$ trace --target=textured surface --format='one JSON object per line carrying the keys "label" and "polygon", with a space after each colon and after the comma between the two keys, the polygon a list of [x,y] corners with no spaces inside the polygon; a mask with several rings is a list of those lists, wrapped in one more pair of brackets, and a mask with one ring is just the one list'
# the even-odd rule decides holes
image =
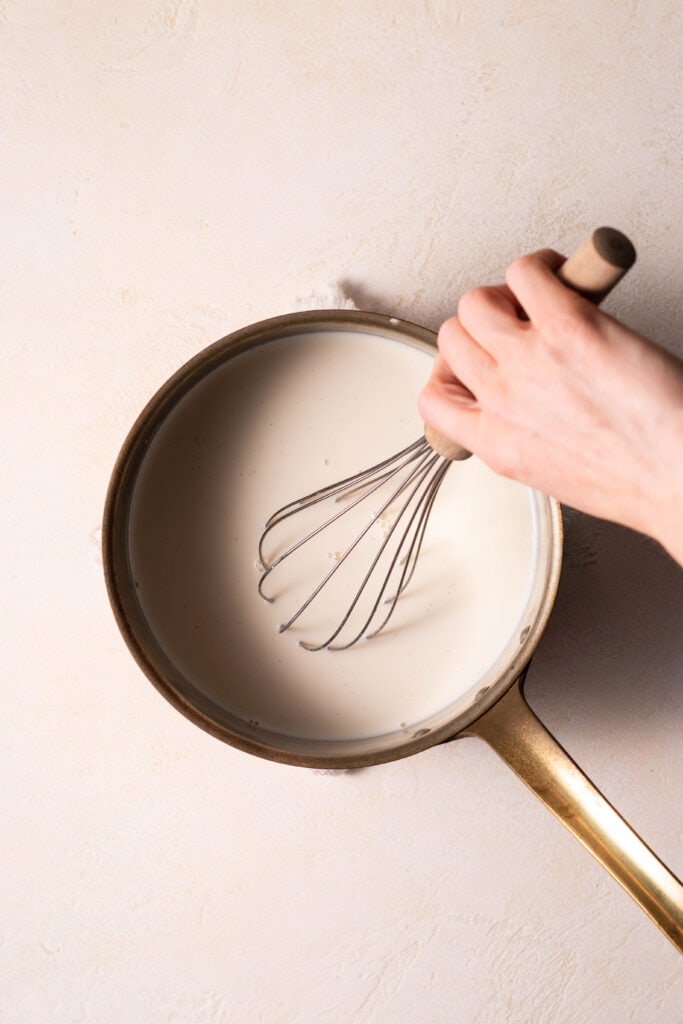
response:
{"label": "textured surface", "polygon": [[[680,1019],[683,994],[681,959],[632,903],[480,742],[468,739],[388,766],[333,777],[261,762],[221,745],[179,717],[142,678],[118,635],[103,587],[97,535],[109,472],[130,423],[155,388],[199,348],[236,327],[288,309],[295,297],[340,280],[358,305],[437,327],[467,285],[496,279],[517,252],[546,243],[567,251],[596,223],[613,223],[633,235],[641,259],[608,308],[673,347],[680,343],[682,265],[680,4],[504,2],[210,2],[0,2],[3,268],[2,495],[4,700],[0,726],[0,983],[2,1024],[106,1024],[111,1021],[276,1024],[421,1021],[671,1024]],[[570,514],[565,570],[555,613],[529,675],[528,698],[563,743],[672,868],[683,874],[683,704],[682,575],[654,545],[621,529]]]}

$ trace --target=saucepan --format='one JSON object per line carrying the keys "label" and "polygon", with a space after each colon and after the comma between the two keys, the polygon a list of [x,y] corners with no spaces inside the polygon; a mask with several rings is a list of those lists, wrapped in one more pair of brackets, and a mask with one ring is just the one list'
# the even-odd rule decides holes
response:
{"label": "saucepan", "polygon": [[[247,326],[203,350],[175,373],[152,398],[131,429],[114,468],[106,501],[103,531],[105,576],[112,608],[125,641],[145,675],[175,708],[208,733],[248,754],[307,768],[357,769],[413,755],[433,745],[467,735],[482,738],[601,863],[679,949],[683,952],[683,886],[594,786],[529,707],[524,696],[524,677],[549,619],[558,586],[562,557],[562,519],[556,501],[522,487],[533,524],[530,582],[522,610],[510,620],[509,635],[479,668],[467,690],[421,702],[421,692],[459,656],[449,649],[448,611],[442,631],[430,634],[428,653],[421,637],[420,610],[427,596],[416,592],[408,620],[366,643],[363,651],[307,653],[259,619],[269,608],[256,596],[256,545],[262,526],[253,509],[271,510],[279,497],[296,497],[300,483],[331,460],[339,442],[369,416],[383,430],[388,417],[377,411],[378,376],[385,390],[411,406],[436,352],[434,333],[407,321],[352,309],[288,314]],[[396,421],[397,442],[416,428],[408,413]],[[372,649],[372,665],[361,684],[362,661]],[[401,707],[392,717],[392,693]],[[355,456],[362,466],[365,448]]]}

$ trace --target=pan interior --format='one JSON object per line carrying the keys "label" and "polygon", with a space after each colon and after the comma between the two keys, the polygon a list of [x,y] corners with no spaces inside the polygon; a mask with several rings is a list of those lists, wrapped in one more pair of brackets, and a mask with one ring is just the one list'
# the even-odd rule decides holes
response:
{"label": "pan interior", "polygon": [[[127,528],[130,589],[138,604],[140,640],[160,677],[183,701],[211,718],[224,738],[283,759],[380,749],[389,752],[465,716],[484,689],[491,688],[519,657],[527,634],[542,612],[551,566],[547,498],[494,474],[475,458],[451,466],[435,504],[417,570],[386,631],[343,652],[308,653],[297,645],[298,639],[321,639],[342,613],[360,578],[361,564],[340,570],[341,590],[325,592],[296,626],[282,635],[276,629],[337,558],[347,539],[367,521],[372,502],[363,502],[345,525],[331,526],[314,553],[274,573],[268,590],[278,598],[272,606],[258,596],[257,542],[267,516],[280,505],[386,457],[419,437],[423,429],[416,411],[416,395],[429,374],[433,349],[377,330],[318,329],[284,336],[233,354],[231,349],[172,406],[146,442],[130,498]],[[300,534],[301,523],[290,521],[291,538]]]}

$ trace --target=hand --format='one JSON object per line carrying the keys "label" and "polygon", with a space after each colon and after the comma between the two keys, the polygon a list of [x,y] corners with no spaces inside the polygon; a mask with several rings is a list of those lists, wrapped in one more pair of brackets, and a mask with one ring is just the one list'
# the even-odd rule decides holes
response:
{"label": "hand", "polygon": [[590,514],[619,522],[655,537],[683,564],[683,362],[623,325],[565,287],[554,274],[564,259],[554,251],[544,250],[513,262],[507,273],[505,286],[477,288],[462,295],[456,315],[443,324],[438,337],[439,351],[430,380],[418,399],[422,420],[479,456],[495,471],[514,478]]}

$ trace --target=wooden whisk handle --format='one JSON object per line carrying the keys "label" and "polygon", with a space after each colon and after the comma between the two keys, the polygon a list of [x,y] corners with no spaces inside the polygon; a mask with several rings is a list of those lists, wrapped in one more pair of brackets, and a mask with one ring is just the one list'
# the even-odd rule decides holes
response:
{"label": "wooden whisk handle", "polygon": [[[598,306],[636,261],[635,248],[629,239],[617,229],[601,226],[593,232],[565,262],[557,272],[558,279],[568,287]],[[464,460],[472,454],[428,425],[425,425],[425,437],[432,448],[441,455],[452,461]]]}

